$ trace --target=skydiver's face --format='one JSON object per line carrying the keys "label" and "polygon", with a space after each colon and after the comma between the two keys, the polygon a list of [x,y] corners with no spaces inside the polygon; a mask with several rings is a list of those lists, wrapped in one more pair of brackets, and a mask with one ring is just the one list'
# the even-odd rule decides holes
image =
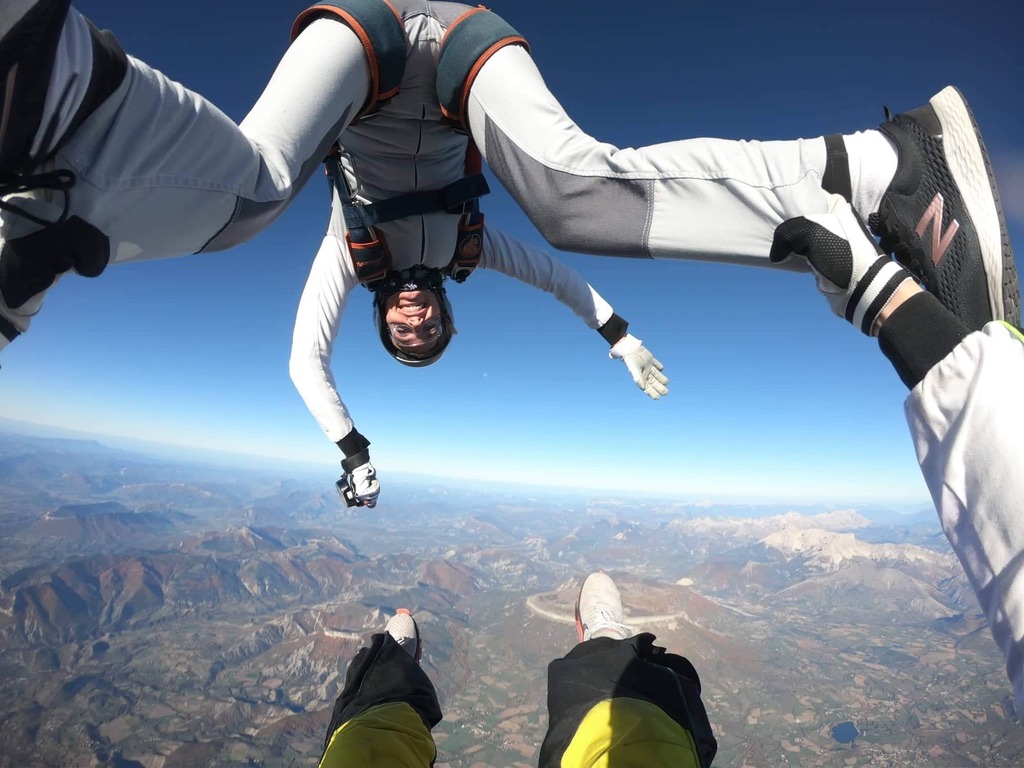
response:
{"label": "skydiver's face", "polygon": [[420,355],[430,353],[440,341],[443,334],[443,320],[439,299],[434,292],[426,290],[401,291],[385,298],[385,320],[392,342],[398,349]]}

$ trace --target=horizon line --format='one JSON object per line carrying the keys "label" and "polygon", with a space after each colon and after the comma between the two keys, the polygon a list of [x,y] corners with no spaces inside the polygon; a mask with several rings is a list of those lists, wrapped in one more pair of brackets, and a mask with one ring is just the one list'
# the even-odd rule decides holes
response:
{"label": "horizon line", "polygon": [[[444,482],[489,484],[502,488],[532,489],[564,493],[570,492],[629,499],[661,500],[691,505],[709,504],[726,506],[737,505],[781,505],[804,506],[819,505],[836,506],[891,505],[903,507],[914,505],[931,506],[931,499],[910,497],[865,499],[856,501],[828,499],[822,497],[797,499],[793,497],[771,496],[730,495],[722,492],[653,491],[641,492],[610,486],[529,483],[505,478],[456,475],[427,475],[403,469],[392,469],[390,473]],[[202,463],[203,459],[236,465],[247,459],[256,460],[261,464],[273,462],[286,462],[311,474],[329,466],[338,466],[333,462],[323,462],[271,454],[214,449],[190,443],[168,442],[124,434],[74,429],[57,425],[0,416],[0,432],[5,431],[5,425],[11,425],[10,433],[31,437],[91,440],[123,451],[126,447],[116,445],[116,441],[123,441],[156,453],[188,451],[199,451],[206,456],[194,457],[194,463]],[[32,434],[32,430],[56,432],[60,435]]]}

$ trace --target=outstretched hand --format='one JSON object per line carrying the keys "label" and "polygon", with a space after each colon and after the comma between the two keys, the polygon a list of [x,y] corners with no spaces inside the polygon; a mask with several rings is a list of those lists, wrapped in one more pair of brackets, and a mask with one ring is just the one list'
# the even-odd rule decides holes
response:
{"label": "outstretched hand", "polygon": [[337,484],[339,492],[347,506],[363,506],[372,508],[376,505],[380,492],[380,485],[377,479],[375,469],[371,463],[367,461],[343,475]]}
{"label": "outstretched hand", "polygon": [[637,386],[651,398],[656,400],[669,393],[667,386],[669,379],[663,372],[663,365],[643,346],[643,342],[630,334],[626,334],[610,349],[609,356],[614,359],[619,359],[623,361]]}

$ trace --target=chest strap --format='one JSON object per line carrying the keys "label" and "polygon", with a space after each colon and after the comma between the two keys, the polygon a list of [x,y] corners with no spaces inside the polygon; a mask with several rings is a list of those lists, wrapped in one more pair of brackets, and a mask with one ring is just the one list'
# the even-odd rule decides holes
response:
{"label": "chest strap", "polygon": [[370,204],[360,204],[343,201],[343,207],[345,223],[349,231],[360,229],[369,229],[377,225],[408,217],[440,212],[463,213],[465,205],[490,192],[485,176],[480,173],[461,178],[439,190],[414,192]]}
{"label": "chest strap", "polygon": [[479,264],[483,249],[484,216],[479,209],[478,197],[489,193],[489,187],[482,173],[479,153],[471,143],[467,152],[467,175],[439,190],[416,192],[374,203],[364,204],[354,199],[345,178],[336,147],[325,160],[325,167],[333,189],[337,191],[341,204],[346,230],[346,238],[357,280],[373,292],[391,271],[391,256],[383,237],[374,228],[379,224],[428,213],[445,212],[460,215],[455,249],[452,259],[443,272],[462,284]]}

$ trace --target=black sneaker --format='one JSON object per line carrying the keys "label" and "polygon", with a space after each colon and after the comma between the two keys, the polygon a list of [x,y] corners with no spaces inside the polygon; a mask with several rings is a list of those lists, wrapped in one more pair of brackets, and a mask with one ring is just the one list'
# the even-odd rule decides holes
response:
{"label": "black sneaker", "polygon": [[1020,326],[1020,303],[1018,281],[1010,240],[991,164],[975,119],[965,99],[955,87],[949,86],[933,97],[927,105],[887,119],[880,129],[894,141],[899,151],[898,169],[880,204],[879,212],[868,219],[873,232],[881,236],[881,246],[922,280],[924,286],[973,331],[993,320],[1004,320]]}

